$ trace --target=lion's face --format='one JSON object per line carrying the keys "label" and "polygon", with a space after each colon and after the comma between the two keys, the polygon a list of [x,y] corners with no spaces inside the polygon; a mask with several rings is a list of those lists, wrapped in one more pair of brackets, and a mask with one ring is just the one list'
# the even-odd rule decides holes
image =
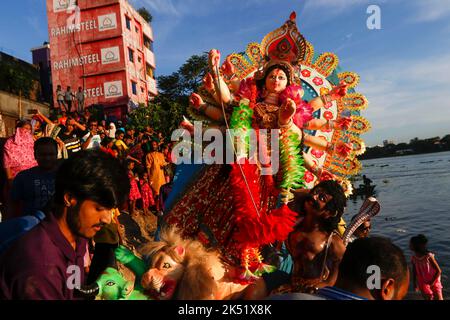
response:
{"label": "lion's face", "polygon": [[158,252],[153,256],[150,269],[142,276],[142,281],[141,283],[144,289],[148,291],[154,296],[160,299],[171,299],[174,293],[178,282],[183,275],[184,269],[182,262],[184,258],[184,248],[178,246],[172,249],[168,249],[167,252],[163,250]]}

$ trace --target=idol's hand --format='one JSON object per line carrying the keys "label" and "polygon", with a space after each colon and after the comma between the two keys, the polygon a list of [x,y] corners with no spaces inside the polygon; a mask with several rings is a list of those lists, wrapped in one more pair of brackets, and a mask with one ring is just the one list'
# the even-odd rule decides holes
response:
{"label": "idol's hand", "polygon": [[213,76],[209,73],[207,73],[203,79],[204,86],[209,93],[210,91],[210,93],[214,91],[214,89]]}
{"label": "idol's hand", "polygon": [[343,117],[335,121],[334,125],[334,129],[346,130],[350,127],[352,120],[350,117]]}
{"label": "idol's hand", "polygon": [[288,123],[292,118],[296,110],[296,105],[294,101],[292,99],[288,98],[285,104],[283,104],[280,110],[279,117],[279,123],[283,125]]}
{"label": "idol's hand", "polygon": [[217,72],[216,71],[218,70],[220,61],[220,51],[216,50],[217,49],[212,49],[209,53],[208,58],[209,66],[214,75],[217,76]]}
{"label": "idol's hand", "polygon": [[320,176],[320,181],[333,180],[335,180],[335,176],[326,170],[324,169],[323,168]]}
{"label": "idol's hand", "polygon": [[235,72],[235,68],[234,66],[231,62],[229,58],[228,57],[221,68],[222,73],[228,76],[230,76],[234,74]]}
{"label": "idol's hand", "polygon": [[[186,130],[191,134],[194,134],[194,125],[187,119],[183,116],[183,120],[180,124],[180,127]],[[152,185],[152,183],[149,184]]]}
{"label": "idol's hand", "polygon": [[204,105],[204,102],[200,95],[196,94],[197,93],[192,93],[189,100],[190,103],[196,110],[200,110],[201,106]]}
{"label": "idol's hand", "polygon": [[343,81],[341,81],[339,85],[333,88],[329,93],[329,96],[330,94],[332,100],[337,100],[345,96],[347,93],[348,84],[347,84]]}
{"label": "idol's hand", "polygon": [[345,158],[349,155],[352,150],[352,147],[350,143],[348,143],[338,142],[336,146],[334,148],[334,152],[338,155],[344,158]]}

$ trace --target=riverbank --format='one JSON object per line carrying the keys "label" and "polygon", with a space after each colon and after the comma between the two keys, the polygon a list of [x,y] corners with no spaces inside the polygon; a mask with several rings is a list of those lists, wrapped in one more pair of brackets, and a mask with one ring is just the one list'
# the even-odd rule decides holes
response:
{"label": "riverbank", "polygon": [[363,160],[375,159],[379,158],[403,156],[408,155],[414,155],[432,153],[450,151],[450,133],[442,138],[437,137],[421,140],[417,138],[412,139],[409,143],[401,143],[397,144],[385,142],[383,146],[368,147],[363,155],[359,156],[358,159]]}

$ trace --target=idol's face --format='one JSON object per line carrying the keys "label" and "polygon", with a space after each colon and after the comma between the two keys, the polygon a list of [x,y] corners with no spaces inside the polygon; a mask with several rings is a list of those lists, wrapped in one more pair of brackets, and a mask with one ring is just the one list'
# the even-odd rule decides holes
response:
{"label": "idol's face", "polygon": [[287,85],[288,81],[286,74],[283,70],[279,69],[273,69],[267,76],[265,82],[266,90],[270,93],[280,93],[285,90]]}

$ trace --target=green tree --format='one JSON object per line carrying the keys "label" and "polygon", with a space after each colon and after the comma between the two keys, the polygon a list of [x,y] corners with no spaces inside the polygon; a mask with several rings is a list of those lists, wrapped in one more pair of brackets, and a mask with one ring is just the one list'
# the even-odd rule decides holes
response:
{"label": "green tree", "polygon": [[178,70],[178,71],[166,76],[160,76],[157,78],[159,94],[148,106],[142,105],[128,114],[128,123],[139,129],[144,129],[147,125],[162,133],[167,137],[170,137],[173,131],[178,128],[186,112],[189,97],[192,92],[196,91],[201,84],[203,78],[207,71],[208,64],[207,59],[207,54],[201,55],[192,55]]}
{"label": "green tree", "polygon": [[127,115],[128,119],[127,123],[138,130],[141,130],[150,125],[151,125],[150,118],[153,115],[151,114],[152,108],[152,103],[151,103],[147,106],[143,105],[145,104],[140,104],[138,108],[137,108],[132,111]]}
{"label": "green tree", "polygon": [[137,11],[141,16],[147,23],[151,23],[153,18],[151,14],[145,7],[142,7],[137,10]]}
{"label": "green tree", "polygon": [[189,96],[192,92],[196,91],[201,84],[202,80],[206,73],[208,68],[208,57],[206,53],[199,55],[193,55],[175,72],[167,76],[161,76],[157,78],[159,91],[162,96],[180,102],[186,103]]}

